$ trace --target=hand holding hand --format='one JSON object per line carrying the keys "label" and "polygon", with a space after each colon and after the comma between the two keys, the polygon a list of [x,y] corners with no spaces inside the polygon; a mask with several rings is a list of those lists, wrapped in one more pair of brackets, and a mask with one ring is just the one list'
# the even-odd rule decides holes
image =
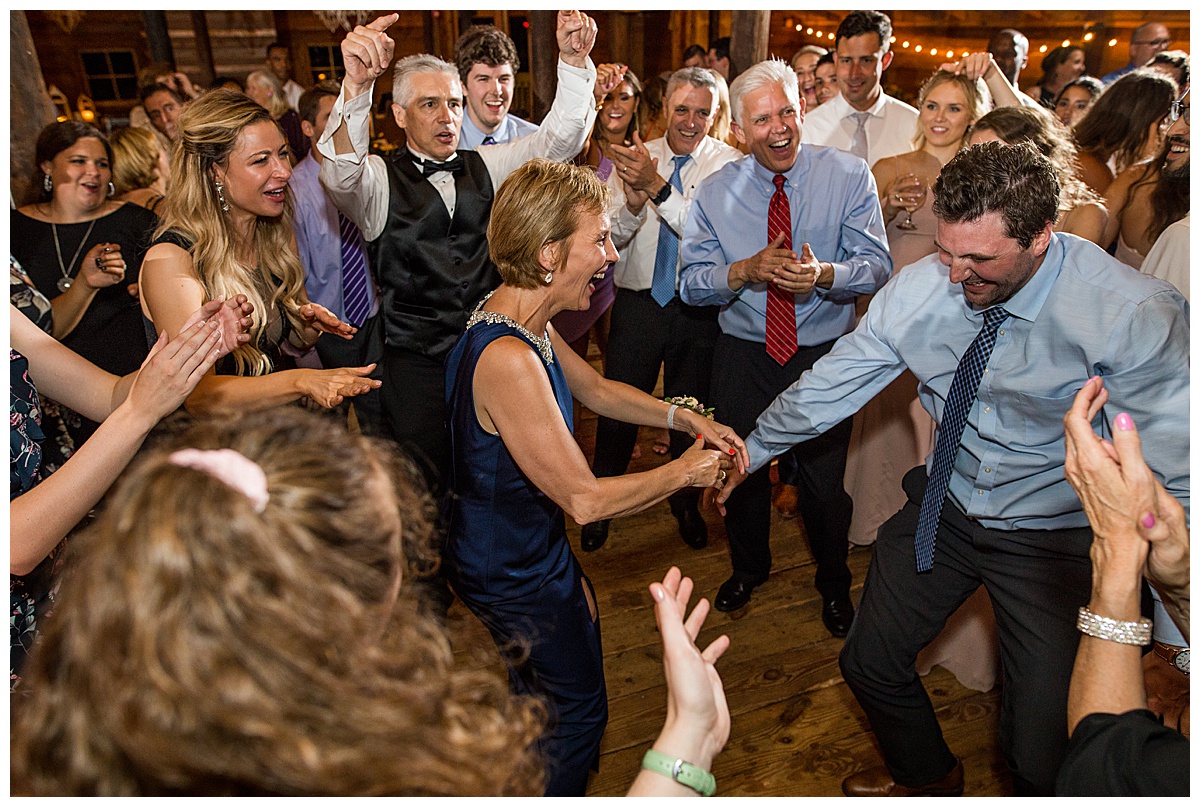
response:
{"label": "hand holding hand", "polygon": [[342,402],[344,398],[356,396],[380,387],[382,382],[368,377],[375,367],[375,363],[364,367],[306,371],[299,384],[300,391],[315,403],[326,408],[333,408]]}
{"label": "hand holding hand", "polygon": [[345,339],[351,339],[358,329],[340,320],[325,307],[315,303],[310,302],[300,307],[299,312],[301,320],[305,327],[321,333],[327,333],[337,335]]}
{"label": "hand holding hand", "polygon": [[80,281],[90,289],[97,290],[118,284],[124,280],[126,264],[122,256],[120,244],[103,242],[95,245],[86,253],[80,266],[76,281]]}
{"label": "hand holding hand", "polygon": [[730,454],[715,450],[705,448],[706,439],[704,434],[697,434],[695,442],[674,462],[682,464],[685,469],[688,487],[713,487],[722,484],[733,464]]}
{"label": "hand holding hand", "polygon": [[376,18],[366,26],[358,25],[342,40],[341,47],[345,69],[345,81],[348,98],[356,97],[385,71],[394,55],[395,41],[384,32],[399,19],[399,14],[393,13]]}
{"label": "hand holding hand", "polygon": [[583,68],[587,67],[587,57],[594,45],[597,33],[597,26],[594,20],[586,14],[576,10],[570,11],[559,11],[556,35],[562,61],[574,67]]}
{"label": "hand holding hand", "polygon": [[991,53],[986,51],[982,51],[970,54],[963,59],[956,62],[944,63],[940,66],[940,70],[958,75],[965,75],[968,79],[975,80],[985,78],[988,71],[996,66]]}
{"label": "hand holding hand", "polygon": [[749,258],[731,264],[729,275],[729,287],[736,292],[742,285],[775,281],[776,270],[787,263],[798,261],[798,256],[793,250],[780,248],[788,234],[782,231],[765,248]]}
{"label": "hand holding hand", "polygon": [[671,567],[661,583],[650,584],[650,592],[655,601],[655,617],[663,643],[664,672],[668,691],[667,716],[663,730],[654,744],[655,750],[683,759],[705,770],[709,770],[713,760],[729,739],[731,721],[721,679],[714,664],[730,646],[729,638],[722,634],[701,652],[695,642],[709,612],[709,602],[702,598],[685,621],[688,603],[693,590],[692,579],[682,576],[678,567]]}
{"label": "hand holding hand", "polygon": [[694,410],[681,407],[675,411],[674,422],[682,427],[693,437],[703,437],[708,445],[727,456],[732,464],[741,469],[748,467],[749,463],[748,451],[743,441],[732,428],[714,420],[710,420]]}
{"label": "hand holding hand", "polygon": [[713,497],[706,490],[706,504],[714,505],[722,516],[726,516],[725,503],[736,488],[747,478],[748,474],[745,469],[735,469],[729,473],[725,482]]}

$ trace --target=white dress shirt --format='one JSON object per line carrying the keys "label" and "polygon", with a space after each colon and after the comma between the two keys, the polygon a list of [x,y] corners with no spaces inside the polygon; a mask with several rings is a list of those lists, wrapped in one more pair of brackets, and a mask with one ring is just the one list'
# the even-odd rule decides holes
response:
{"label": "white dress shirt", "polygon": [[[918,111],[907,104],[881,92],[876,102],[866,111],[871,115],[865,125],[868,147],[868,165],[873,166],[878,160],[912,151],[914,138],[918,129]],[[849,104],[842,95],[838,95],[806,114],[802,125],[801,142],[833,147],[847,152],[857,126],[852,114],[859,112]]]}
{"label": "white dress shirt", "polygon": [[305,90],[302,86],[292,79],[288,79],[283,88],[286,101],[289,107],[298,112],[298,103]]}
{"label": "white dress shirt", "polygon": [[[681,171],[680,178],[682,193],[673,189],[671,195],[658,207],[649,201],[636,217],[623,205],[613,217],[614,243],[621,252],[621,257],[614,270],[614,281],[617,287],[634,291],[643,291],[651,288],[657,252],[661,220],[681,239],[696,190],[700,182],[725,165],[743,157],[741,152],[707,135],[702,139]],[[674,170],[674,154],[664,136],[645,143],[650,156],[658,160],[657,174],[669,182]],[[617,236],[632,233],[625,246],[617,242]],[[680,263],[676,262],[676,289]]]}
{"label": "white dress shirt", "polygon": [[[368,154],[372,91],[368,90],[348,101],[339,94],[317,147],[325,158],[320,171],[320,180],[340,210],[357,224],[366,240],[373,241],[382,233],[386,221],[389,202],[388,170],[383,158]],[[530,159],[540,157],[563,161],[573,158],[582,150],[591,131],[596,113],[592,89],[597,73],[589,57],[586,68],[574,68],[559,59],[557,91],[553,104],[538,132],[507,143],[480,147],[476,150],[486,166],[495,190],[514,171]],[[427,177],[438,191],[452,217],[456,202],[456,189],[452,173],[438,172]],[[351,153],[337,155],[332,136],[345,121],[353,149]]]}

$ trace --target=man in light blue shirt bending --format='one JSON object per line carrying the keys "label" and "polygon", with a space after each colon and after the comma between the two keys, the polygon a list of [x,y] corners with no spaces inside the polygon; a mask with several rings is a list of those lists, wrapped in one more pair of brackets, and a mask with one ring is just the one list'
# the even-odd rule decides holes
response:
{"label": "man in light blue shirt bending", "polygon": [[[1064,478],[1064,414],[1087,379],[1099,374],[1110,397],[1093,424],[1102,436],[1121,426],[1125,412],[1137,423],[1147,460],[1164,486],[1187,506],[1190,499],[1188,398],[1189,330],[1187,303],[1171,285],[1132,270],[1082,238],[1053,232],[1060,192],[1051,163],[1030,148],[996,142],[965,149],[944,168],[934,188],[938,253],[901,270],[875,297],[858,327],[764,411],[747,441],[753,472],[782,450],[821,434],[859,409],[907,367],[919,379],[919,400],[939,425],[933,455],[903,479],[909,503],[881,527],[857,614],[840,658],[842,673],[872,725],[887,765],[853,774],[842,785],[848,795],[955,795],[963,793],[962,763],[950,752],[914,665],[917,653],[939,633],[947,618],[982,583],[994,605],[1004,671],[999,740],[1018,794],[1051,795],[1066,743],[1066,696],[1079,637],[1075,620],[1091,595],[1091,530],[1077,497]],[[720,496],[741,481],[734,474]]]}
{"label": "man in light blue shirt bending", "polygon": [[[746,435],[763,409],[855,326],[855,297],[876,292],[891,275],[892,268],[875,183],[865,161],[838,149],[800,144],[804,109],[795,73],[781,60],[759,62],[737,77],[730,89],[735,135],[749,147],[751,154],[722,168],[699,185],[682,238],[680,296],[690,306],[719,305],[720,334],[714,354],[710,393],[717,418]],[[847,420],[794,453],[800,468],[800,511],[816,563],[816,587],[823,597],[822,621],[835,637],[845,637],[853,617],[847,552],[852,503],[842,484],[852,424]],[[770,569],[770,481],[766,469],[750,477],[730,502],[725,521],[734,573],[718,591],[713,606],[723,612],[746,606],[753,589],[767,580]]]}

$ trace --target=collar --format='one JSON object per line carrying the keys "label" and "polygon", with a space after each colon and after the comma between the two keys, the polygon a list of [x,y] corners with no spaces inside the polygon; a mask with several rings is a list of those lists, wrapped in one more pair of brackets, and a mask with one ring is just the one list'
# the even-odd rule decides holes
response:
{"label": "collar", "polygon": [[[785,178],[785,185],[793,189],[802,188],[802,180],[809,167],[808,151],[802,144],[798,149],[796,160],[791,168],[782,174]],[[774,180],[775,172],[769,170],[764,167],[751,155],[746,155],[752,164],[753,176],[768,196],[774,193]]]}
{"label": "collar", "polygon": [[889,97],[885,93],[881,91],[876,101],[872,106],[865,110],[858,110],[851,106],[840,92],[833,100],[838,120],[844,119],[854,113],[861,112],[867,112],[873,117],[882,117],[884,108],[887,105]]}
{"label": "collar", "polygon": [[[1030,322],[1034,322],[1048,298],[1062,270],[1066,252],[1066,245],[1059,233],[1053,233],[1041,264],[1026,284],[1006,302],[1000,304],[1011,316]],[[974,310],[967,305],[969,316],[974,319],[982,319],[983,310]]]}

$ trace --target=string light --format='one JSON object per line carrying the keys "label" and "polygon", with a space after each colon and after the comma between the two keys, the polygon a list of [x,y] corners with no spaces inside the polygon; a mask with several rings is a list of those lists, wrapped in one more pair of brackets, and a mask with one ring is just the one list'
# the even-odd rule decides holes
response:
{"label": "string light", "polygon": [[1044,45],[1042,45],[1039,49],[1039,53],[1044,53],[1048,50],[1048,46]]}
{"label": "string light", "polygon": [[910,42],[906,40],[902,42],[902,47],[904,48],[908,48],[910,44]]}
{"label": "string light", "polygon": [[1086,42],[1090,42],[1094,38],[1094,34],[1091,32],[1089,32],[1084,35],[1083,40]]}
{"label": "string light", "polygon": [[821,38],[822,38],[824,34],[823,33],[822,31],[817,31],[816,33],[816,37]]}
{"label": "string light", "polygon": [[1117,43],[1117,39],[1115,38],[1110,40],[1107,44],[1110,47],[1114,47]]}
{"label": "string light", "polygon": [[920,53],[922,50],[922,46],[918,44],[915,48],[915,52]]}
{"label": "string light", "polygon": [[826,36],[831,40],[835,40],[835,33],[831,32]]}
{"label": "string light", "polygon": [[895,43],[896,42],[896,38],[895,36],[891,36],[890,41],[891,43]]}
{"label": "string light", "polygon": [[930,55],[932,55],[936,56],[938,52],[937,48],[932,48],[930,51]]}
{"label": "string light", "polygon": [[953,58],[954,56],[954,52],[952,51],[947,51],[946,56],[948,58]]}
{"label": "string light", "polygon": [[1068,40],[1064,40],[1062,43],[1062,47],[1068,47],[1072,44],[1071,43],[1069,39]]}
{"label": "string light", "polygon": [[798,24],[795,27],[795,31],[800,32],[802,29],[802,25]]}
{"label": "string light", "polygon": [[809,35],[813,35],[814,29],[810,27],[806,29],[806,33]]}

